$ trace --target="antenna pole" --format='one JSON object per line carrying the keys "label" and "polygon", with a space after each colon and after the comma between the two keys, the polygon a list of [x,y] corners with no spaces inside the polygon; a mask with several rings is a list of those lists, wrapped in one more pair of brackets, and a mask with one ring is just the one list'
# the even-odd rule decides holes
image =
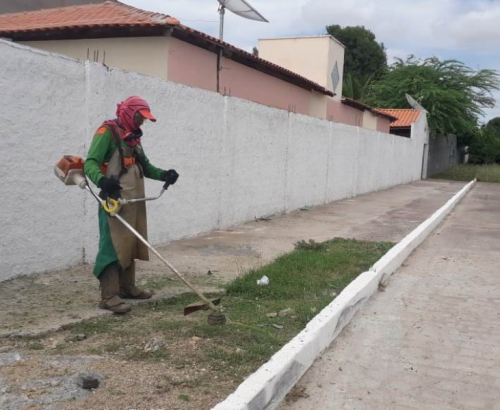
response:
{"label": "antenna pole", "polygon": [[220,29],[219,38],[222,42],[223,39],[224,29],[224,23],[225,7],[221,5],[219,9],[220,17]]}

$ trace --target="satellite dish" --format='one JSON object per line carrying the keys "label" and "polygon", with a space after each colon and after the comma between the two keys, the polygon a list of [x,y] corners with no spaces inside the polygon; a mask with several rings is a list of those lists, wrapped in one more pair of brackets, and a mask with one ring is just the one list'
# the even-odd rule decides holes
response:
{"label": "satellite dish", "polygon": [[245,0],[218,0],[220,4],[219,10],[220,16],[220,40],[223,40],[224,20],[225,10],[226,8],[236,14],[244,18],[256,21],[265,22],[270,22],[265,18],[252,6]]}
{"label": "satellite dish", "polygon": [[[428,114],[428,111],[421,105],[420,105],[419,101],[414,99],[413,97],[408,94],[405,94],[408,102],[412,108],[422,112],[424,112]],[[420,100],[422,97],[419,99]]]}

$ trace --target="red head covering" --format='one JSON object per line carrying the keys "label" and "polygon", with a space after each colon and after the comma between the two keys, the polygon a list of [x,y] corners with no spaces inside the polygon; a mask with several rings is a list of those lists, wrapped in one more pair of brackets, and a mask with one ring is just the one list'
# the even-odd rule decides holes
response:
{"label": "red head covering", "polygon": [[113,128],[115,131],[126,144],[133,147],[140,143],[140,139],[142,135],[140,128],[135,124],[134,117],[138,111],[143,117],[155,122],[156,122],[156,118],[151,114],[149,104],[143,99],[137,96],[133,96],[128,98],[124,101],[117,105],[117,120],[110,120],[105,122],[104,124]]}
{"label": "red head covering", "polygon": [[132,132],[136,131],[139,127],[135,125],[134,119],[135,113],[139,111],[144,117],[152,121],[156,121],[156,118],[151,114],[149,104],[143,99],[137,96],[133,96],[128,98],[124,101],[117,105],[117,109],[116,114],[121,126],[125,131]]}

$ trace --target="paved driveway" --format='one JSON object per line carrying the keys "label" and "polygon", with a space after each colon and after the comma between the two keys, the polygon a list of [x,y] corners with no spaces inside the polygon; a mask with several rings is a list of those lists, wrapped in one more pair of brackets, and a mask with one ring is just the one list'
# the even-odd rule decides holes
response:
{"label": "paved driveway", "polygon": [[281,407],[288,410],[391,409],[500,409],[500,185],[479,183],[448,218],[415,252],[389,282],[385,291],[377,293],[356,316],[339,337],[313,366],[299,384],[309,396]]}

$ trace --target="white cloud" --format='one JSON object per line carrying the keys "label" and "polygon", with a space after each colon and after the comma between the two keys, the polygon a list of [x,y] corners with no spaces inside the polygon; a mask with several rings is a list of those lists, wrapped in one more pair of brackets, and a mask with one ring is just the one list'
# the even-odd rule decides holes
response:
{"label": "white cloud", "polygon": [[[229,12],[226,13],[225,40],[241,48],[249,50],[258,43],[258,38],[324,34],[326,25],[332,24],[349,25],[363,25],[374,32],[378,41],[385,43],[390,63],[394,57],[404,58],[411,53],[419,57],[439,56],[461,60],[476,68],[488,68],[500,70],[500,0],[296,0],[249,0],[271,23],[261,23],[243,19]],[[145,9],[171,15],[180,19],[184,24],[214,36],[218,36],[218,1],[212,0],[120,0],[128,4]],[[488,111],[488,116],[500,114],[497,109]]]}
{"label": "white cloud", "polygon": [[447,30],[450,35],[455,41],[459,48],[476,47],[490,49],[497,46],[497,53],[499,53],[498,48],[500,45],[500,3],[491,5],[491,7],[472,11],[460,16],[451,23]]}

